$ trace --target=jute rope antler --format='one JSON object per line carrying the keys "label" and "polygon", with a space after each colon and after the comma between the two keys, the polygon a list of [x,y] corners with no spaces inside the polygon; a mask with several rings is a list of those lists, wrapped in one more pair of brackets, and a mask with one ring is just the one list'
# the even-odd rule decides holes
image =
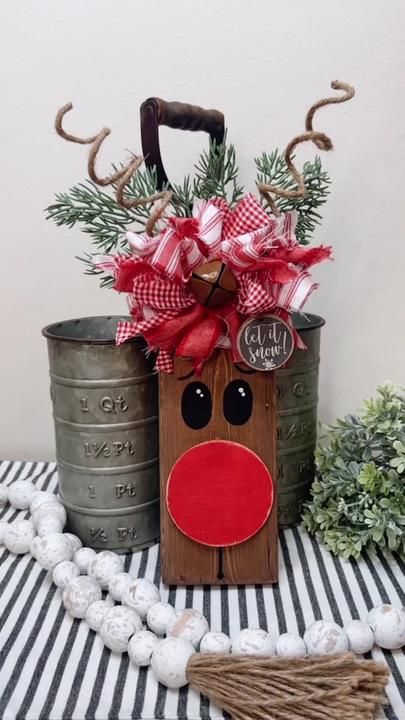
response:
{"label": "jute rope antler", "polygon": [[115,186],[116,198],[118,204],[128,209],[161,200],[160,205],[153,208],[145,226],[145,230],[148,235],[152,235],[156,224],[163,214],[173,195],[172,191],[161,191],[145,197],[130,199],[125,195],[125,189],[133,175],[138,171],[144,160],[143,156],[134,156],[126,165],[105,177],[100,177],[96,171],[96,162],[99,150],[105,140],[111,133],[110,129],[106,127],[102,128],[97,134],[86,138],[80,138],[65,131],[63,124],[64,117],[73,107],[72,103],[67,103],[57,113],[55,120],[55,129],[58,135],[67,141],[83,145],[91,145],[88,160],[88,173],[91,180],[96,184],[103,187],[111,185]]}
{"label": "jute rope antler", "polygon": [[281,215],[272,196],[275,195],[285,198],[290,198],[305,197],[306,193],[306,188],[302,174],[298,171],[294,164],[292,159],[295,148],[300,144],[311,140],[320,150],[328,151],[332,149],[333,145],[331,140],[326,134],[319,132],[313,130],[313,119],[316,112],[319,108],[329,105],[345,102],[349,100],[354,96],[355,92],[354,88],[348,84],[340,81],[333,81],[331,84],[332,89],[344,91],[342,95],[326,98],[322,98],[311,106],[307,113],[305,124],[306,132],[294,137],[287,146],[284,154],[287,167],[291,175],[297,183],[297,188],[294,190],[287,190],[271,184],[263,183],[258,183],[258,190],[266,200],[275,215]]}

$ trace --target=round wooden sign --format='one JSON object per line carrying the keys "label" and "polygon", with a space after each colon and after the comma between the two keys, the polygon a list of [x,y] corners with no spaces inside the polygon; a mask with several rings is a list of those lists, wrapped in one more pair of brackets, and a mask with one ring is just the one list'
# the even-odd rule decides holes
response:
{"label": "round wooden sign", "polygon": [[237,346],[242,359],[250,367],[259,371],[273,371],[283,366],[289,360],[294,348],[294,340],[292,332],[288,324],[275,315],[265,315],[246,321],[240,328],[237,339]]}

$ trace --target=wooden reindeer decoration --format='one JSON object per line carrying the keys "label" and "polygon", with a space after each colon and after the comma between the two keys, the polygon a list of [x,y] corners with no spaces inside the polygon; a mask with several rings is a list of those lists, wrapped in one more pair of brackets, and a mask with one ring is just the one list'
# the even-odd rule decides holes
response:
{"label": "wooden reindeer decoration", "polygon": [[162,572],[168,583],[261,583],[277,581],[277,520],[275,476],[276,451],[274,373],[249,372],[231,361],[229,353],[219,352],[204,365],[201,375],[190,377],[188,361],[176,358],[174,375],[162,375],[160,385],[160,428],[161,506]]}
{"label": "wooden reindeer decoration", "polygon": [[[224,141],[224,118],[220,112],[150,98],[141,107],[142,143],[146,166],[156,169],[158,188],[153,196],[133,199],[124,194],[127,184],[144,160],[138,156],[108,177],[100,178],[95,169],[96,156],[109,131],[105,128],[90,138],[80,139],[65,132],[61,121],[71,105],[64,106],[56,118],[56,131],[67,140],[90,145],[88,173],[95,184],[115,186],[117,202],[128,208],[141,204],[154,203],[146,228],[146,236],[133,237],[131,246],[138,258],[117,258],[116,288],[134,294],[133,310],[138,319],[135,327],[119,329],[118,342],[137,332],[144,335],[150,347],[158,349],[158,367],[172,372],[160,372],[161,553],[163,581],[173,584],[209,584],[276,583],[278,572],[277,548],[276,417],[275,370],[287,363],[299,339],[288,319],[286,286],[271,256],[251,267],[249,298],[258,272],[272,267],[282,299],[279,304],[271,298],[269,285],[253,289],[261,298],[251,315],[245,308],[242,322],[236,308],[240,309],[246,278],[243,273],[256,251],[277,232],[285,239],[285,247],[300,255],[298,274],[305,267],[304,250],[297,248],[290,217],[280,218],[272,196],[301,197],[307,191],[291,157],[298,144],[309,140],[325,151],[333,148],[329,138],[311,127],[317,107],[347,100],[355,93],[351,87],[337,82],[331,86],[344,91],[341,96],[321,100],[307,113],[306,132],[293,139],[286,149],[286,163],[298,187],[289,191],[266,183],[258,186],[273,214],[269,216],[252,196],[246,197],[239,217],[230,217],[229,224],[240,229],[240,217],[260,218],[257,233],[253,224],[248,251],[243,239],[233,244],[230,227],[220,254],[206,251],[214,246],[215,224],[223,221],[224,201],[199,204],[193,218],[169,218],[166,234],[155,235],[169,204],[176,205],[160,155],[158,125],[208,132],[217,145]],[[178,314],[160,302],[172,292],[182,305]],[[155,312],[139,317],[140,296]],[[330,248],[313,248],[321,260],[329,256]],[[152,285],[156,282],[162,295],[152,296]],[[292,272],[291,265],[284,262],[283,273]],[[145,271],[145,256],[154,268]],[[185,262],[189,263],[187,277],[183,276]],[[125,283],[122,279],[122,268],[125,263]],[[145,274],[139,279],[139,267]]]}

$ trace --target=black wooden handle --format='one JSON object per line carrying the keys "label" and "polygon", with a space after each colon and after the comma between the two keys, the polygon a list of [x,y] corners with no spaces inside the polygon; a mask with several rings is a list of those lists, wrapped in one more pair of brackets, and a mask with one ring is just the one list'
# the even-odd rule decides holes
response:
{"label": "black wooden handle", "polygon": [[223,114],[216,110],[206,110],[200,107],[174,101],[168,102],[156,97],[148,98],[140,107],[141,123],[141,134],[143,154],[147,168],[156,167],[158,186],[159,190],[169,183],[161,158],[159,142],[159,125],[164,125],[174,129],[181,129],[195,131],[204,131],[208,133],[213,141],[220,145],[223,141],[225,128]]}
{"label": "black wooden handle", "polygon": [[206,110],[198,106],[174,101],[168,102],[156,98],[158,105],[158,113],[159,125],[165,125],[175,129],[181,129],[195,131],[204,131],[211,135],[223,137],[224,129],[224,117],[222,113],[216,110]]}

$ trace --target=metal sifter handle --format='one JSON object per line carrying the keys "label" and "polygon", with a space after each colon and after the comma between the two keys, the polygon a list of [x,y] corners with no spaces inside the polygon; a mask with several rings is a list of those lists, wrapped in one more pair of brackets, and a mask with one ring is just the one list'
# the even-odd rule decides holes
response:
{"label": "metal sifter handle", "polygon": [[147,168],[156,166],[158,190],[169,183],[162,161],[159,142],[159,125],[164,125],[176,129],[195,131],[204,131],[208,133],[213,141],[219,144],[223,142],[224,136],[224,116],[219,110],[207,110],[200,107],[174,101],[168,102],[156,97],[148,98],[140,107],[141,125],[141,136],[143,153]]}

